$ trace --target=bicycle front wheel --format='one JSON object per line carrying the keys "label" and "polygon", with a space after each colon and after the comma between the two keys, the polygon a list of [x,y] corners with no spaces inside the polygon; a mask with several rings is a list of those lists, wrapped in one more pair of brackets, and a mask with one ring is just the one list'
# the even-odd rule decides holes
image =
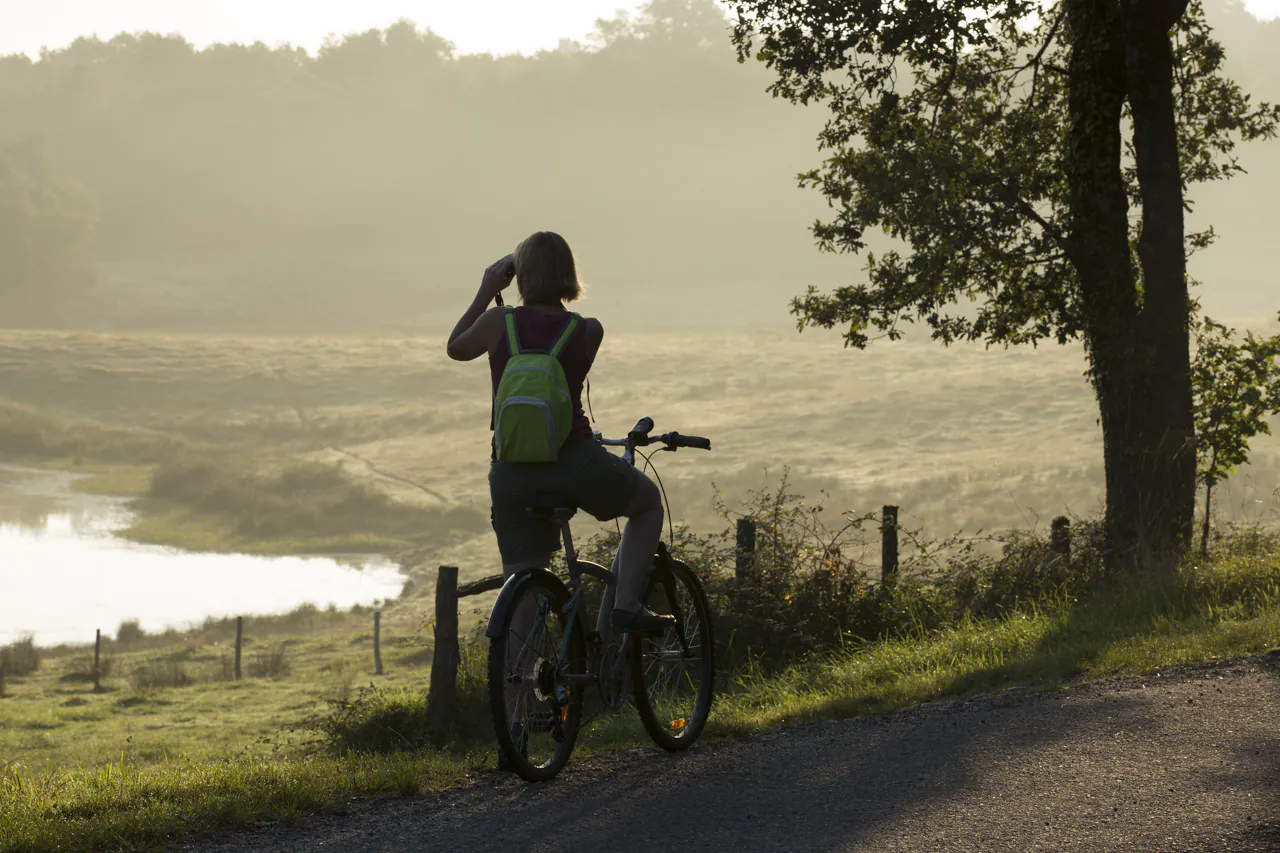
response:
{"label": "bicycle front wheel", "polygon": [[707,722],[711,708],[714,673],[714,654],[710,608],[700,582],[686,564],[668,557],[666,569],[659,568],[652,576],[644,600],[645,604],[656,612],[667,612],[677,617],[677,624],[661,634],[636,636],[632,657],[637,709],[646,731],[657,745],[669,751],[685,750],[695,742]]}
{"label": "bicycle front wheel", "polygon": [[529,781],[545,781],[555,776],[567,763],[578,734],[582,708],[581,685],[572,683],[564,676],[585,673],[585,646],[580,625],[563,612],[568,596],[564,586],[552,578],[533,576],[522,585],[503,619],[502,633],[490,640],[488,674],[491,711],[501,756],[505,765]]}

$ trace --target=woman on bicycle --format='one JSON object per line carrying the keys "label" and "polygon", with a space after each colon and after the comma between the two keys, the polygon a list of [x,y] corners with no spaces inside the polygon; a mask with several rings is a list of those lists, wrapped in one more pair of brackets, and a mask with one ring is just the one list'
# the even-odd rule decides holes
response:
{"label": "woman on bicycle", "polygon": [[[663,509],[658,488],[645,475],[596,443],[581,402],[582,388],[603,339],[603,327],[596,318],[585,318],[572,332],[559,357],[571,394],[574,413],[571,429],[554,462],[534,463],[491,461],[489,477],[493,524],[506,576],[528,568],[547,568],[553,553],[560,548],[559,532],[550,521],[532,516],[527,510],[537,495],[554,492],[571,498],[576,506],[602,521],[627,517],[616,562],[617,582],[611,624],[621,632],[661,631],[675,620],[652,612],[639,601],[646,573],[662,533]],[[519,341],[524,348],[549,350],[567,329],[572,315],[566,305],[582,296],[572,249],[560,235],[544,231],[533,234],[485,270],[479,290],[448,338],[447,353],[454,360],[469,361],[488,354],[494,396],[510,355],[504,307],[487,307],[515,279],[522,304],[513,310]]]}

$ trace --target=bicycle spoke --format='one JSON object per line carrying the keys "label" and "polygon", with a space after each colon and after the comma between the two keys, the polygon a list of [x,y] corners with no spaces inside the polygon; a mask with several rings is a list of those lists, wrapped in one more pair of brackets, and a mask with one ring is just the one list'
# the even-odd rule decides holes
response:
{"label": "bicycle spoke", "polygon": [[[701,625],[695,606],[683,588],[677,585],[672,596],[683,630],[683,644],[680,629],[673,627],[658,637],[646,638],[641,649],[645,686],[651,708],[661,724],[669,727],[677,723],[682,724],[696,712],[699,695],[699,677],[703,663],[702,656],[696,653],[702,642]],[[660,587],[653,592],[653,602],[668,602],[666,590]]]}
{"label": "bicycle spoke", "polygon": [[566,716],[557,690],[559,665],[557,660],[565,627],[552,601],[534,589],[532,597],[516,600],[504,635],[503,668],[504,714],[513,746],[533,767],[540,767],[553,760],[559,742],[563,739],[560,728]]}

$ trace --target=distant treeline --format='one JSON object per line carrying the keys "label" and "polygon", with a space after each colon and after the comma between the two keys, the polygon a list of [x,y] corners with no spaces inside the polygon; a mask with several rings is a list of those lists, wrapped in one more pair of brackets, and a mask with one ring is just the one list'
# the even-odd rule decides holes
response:
{"label": "distant treeline", "polygon": [[[727,296],[739,314],[785,318],[787,300],[806,286],[854,276],[859,264],[820,258],[805,227],[826,210],[817,194],[796,188],[795,174],[819,163],[815,137],[825,112],[793,107],[768,97],[769,74],[756,63],[736,64],[725,16],[712,0],[655,0],[635,16],[601,20],[587,44],[572,42],[534,56],[459,55],[447,39],[407,21],[334,40],[314,54],[288,46],[218,44],[199,50],[180,37],[143,33],[77,41],[34,60],[22,55],[0,57],[0,138],[42,137],[61,173],[84,187],[98,218],[90,254],[107,269],[106,286],[142,281],[150,289],[122,290],[140,312],[184,282],[196,293],[222,293],[221,306],[253,298],[262,313],[279,317],[329,311],[348,322],[375,314],[399,318],[442,309],[435,294],[469,288],[482,266],[531,230],[548,227],[563,232],[580,252],[588,285],[596,278],[607,303],[624,285],[683,300],[645,317],[714,316]],[[1210,9],[1242,82],[1264,95],[1275,88],[1274,27],[1255,23],[1236,4]]]}

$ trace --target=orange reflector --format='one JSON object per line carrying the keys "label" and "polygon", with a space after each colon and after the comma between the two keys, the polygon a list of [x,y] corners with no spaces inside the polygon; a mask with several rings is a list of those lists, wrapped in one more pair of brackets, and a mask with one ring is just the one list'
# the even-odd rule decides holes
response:
{"label": "orange reflector", "polygon": [[567,720],[568,707],[566,703],[561,709],[560,715],[562,723]]}
{"label": "orange reflector", "polygon": [[679,730],[684,728],[687,722],[685,718],[680,718],[669,722],[669,729],[674,730]]}

